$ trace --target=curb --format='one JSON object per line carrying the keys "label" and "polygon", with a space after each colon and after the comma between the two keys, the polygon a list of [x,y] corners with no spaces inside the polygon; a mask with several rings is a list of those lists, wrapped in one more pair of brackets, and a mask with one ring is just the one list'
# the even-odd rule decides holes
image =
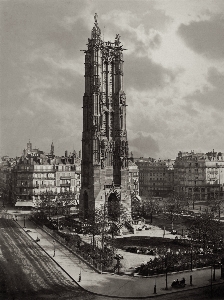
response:
{"label": "curb", "polygon": [[[173,272],[167,272],[168,275],[181,274],[181,273],[192,272],[200,270],[209,269],[212,267],[210,266],[206,266],[208,267],[197,268],[197,269],[195,268],[191,270],[185,270]],[[165,276],[165,272],[164,274],[153,275],[149,276],[140,275],[136,274],[136,276],[134,273],[134,277],[143,278],[152,278]]]}

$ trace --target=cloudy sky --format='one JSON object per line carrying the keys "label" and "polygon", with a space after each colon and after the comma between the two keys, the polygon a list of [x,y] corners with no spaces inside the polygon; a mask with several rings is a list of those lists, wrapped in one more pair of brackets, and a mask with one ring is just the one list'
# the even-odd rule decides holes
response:
{"label": "cloudy sky", "polygon": [[207,152],[213,149],[224,152],[224,0],[218,0],[117,0],[96,0],[92,1],[64,0],[2,0],[0,4],[1,12],[1,63],[0,68],[1,82],[1,121],[0,155],[9,155],[13,157],[21,154],[29,138],[35,147],[48,152],[53,140],[56,154],[61,155],[65,150],[72,151],[81,149],[82,118],[82,99],[84,91],[84,53],[79,50],[85,49],[94,21],[93,14],[98,13],[98,22],[105,39],[113,41],[118,32],[121,36],[121,42],[127,50],[124,53],[124,87],[127,97],[127,126],[130,149],[136,157],[141,156],[159,158],[175,158],[178,152],[191,150]]}

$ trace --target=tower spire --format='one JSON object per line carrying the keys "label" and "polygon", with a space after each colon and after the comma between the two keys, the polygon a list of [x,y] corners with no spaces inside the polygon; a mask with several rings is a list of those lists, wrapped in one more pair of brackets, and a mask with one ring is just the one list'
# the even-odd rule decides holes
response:
{"label": "tower spire", "polygon": [[53,157],[54,153],[54,145],[52,140],[50,155],[51,154]]}
{"label": "tower spire", "polygon": [[95,13],[94,18],[95,22],[94,20],[94,26],[92,30],[91,37],[92,39],[96,40],[100,40],[101,32],[101,31],[98,25],[98,17],[97,13]]}

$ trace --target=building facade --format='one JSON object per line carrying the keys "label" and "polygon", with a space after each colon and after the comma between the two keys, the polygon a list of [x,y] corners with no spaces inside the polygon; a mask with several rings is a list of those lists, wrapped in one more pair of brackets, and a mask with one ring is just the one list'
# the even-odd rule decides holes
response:
{"label": "building facade", "polygon": [[169,196],[173,192],[174,182],[174,169],[173,171],[174,160],[169,159],[167,160],[156,160],[152,158],[144,158],[142,157],[134,160],[139,169],[139,193],[141,197],[152,197],[150,196],[159,197],[164,197]]}
{"label": "building facade", "polygon": [[101,36],[101,31],[98,25],[97,16],[95,14],[95,23],[91,33],[91,37],[88,41],[88,48],[85,52],[85,91],[83,99],[83,122],[82,145],[81,185],[80,203],[80,216],[84,218],[88,217],[88,212],[103,204],[121,202],[127,211],[131,212],[131,190],[128,189],[129,182],[128,157],[128,145],[126,125],[126,97],[123,88],[123,47],[120,42],[120,36],[117,34],[114,42],[104,42]]}
{"label": "building facade", "polygon": [[23,155],[17,160],[15,165],[12,169],[12,201],[15,206],[22,207],[32,207],[39,206],[44,195],[56,200],[59,193],[70,192],[74,194],[74,204],[78,205],[79,201],[80,185],[80,170],[81,160],[77,157],[75,153],[71,154],[68,156],[66,151],[65,156],[60,157],[56,157],[53,152],[53,143],[51,146],[51,150],[50,154],[45,154],[44,152],[37,149],[33,150],[32,145],[29,140],[27,147],[23,152]]}
{"label": "building facade", "polygon": [[203,154],[205,153],[194,153],[194,151],[189,152],[179,152],[174,165],[174,188],[177,193],[187,196],[191,198],[193,194],[195,198],[199,200],[205,200],[214,199],[218,197],[223,197],[224,187],[224,154],[220,152],[214,152],[214,151]]}
{"label": "building facade", "polygon": [[3,205],[4,205],[11,202],[12,181],[11,172],[14,162],[14,160],[13,159],[8,157],[9,156],[5,156],[1,158],[0,165],[0,200],[2,200]]}
{"label": "building facade", "polygon": [[76,163],[72,164],[67,163],[63,164],[61,163],[57,165],[56,166],[56,189],[57,193],[69,191],[75,194],[75,201],[77,205],[79,202],[80,193],[81,185],[81,161],[76,161]]}

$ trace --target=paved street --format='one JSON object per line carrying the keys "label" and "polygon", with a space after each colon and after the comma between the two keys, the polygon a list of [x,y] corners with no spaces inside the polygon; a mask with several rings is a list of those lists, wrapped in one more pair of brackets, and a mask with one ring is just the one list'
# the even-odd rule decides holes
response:
{"label": "paved street", "polygon": [[0,219],[0,299],[40,299],[45,297],[46,295],[53,296],[53,299],[58,299],[62,296],[68,293],[78,296],[86,293],[78,288],[61,270],[56,264],[52,264],[52,260],[40,249],[38,245],[31,240],[23,231],[15,222],[8,220]]}
{"label": "paved street", "polygon": [[[152,278],[133,277],[107,274],[99,274],[94,271],[56,241],[54,245],[53,239],[41,229],[37,229],[35,225],[29,221],[26,221],[26,232],[28,229],[28,233],[34,240],[38,236],[40,239],[39,245],[77,282],[81,271],[81,280],[78,284],[85,289],[94,293],[111,296],[124,297],[142,297],[153,296],[155,282],[157,287],[157,295],[162,294],[171,293],[175,290],[171,288],[172,281],[176,279],[186,278],[186,286],[184,290],[202,286],[210,285],[211,271],[209,268],[201,270],[193,270],[192,272],[188,272],[176,274],[168,274],[168,292],[165,288],[165,276],[160,276]],[[193,277],[193,287],[190,287],[189,280],[191,273]],[[216,270],[217,282],[220,277],[220,270]],[[22,217],[18,222],[22,226],[24,226]],[[53,257],[54,253],[54,246],[55,248],[55,257]]]}

